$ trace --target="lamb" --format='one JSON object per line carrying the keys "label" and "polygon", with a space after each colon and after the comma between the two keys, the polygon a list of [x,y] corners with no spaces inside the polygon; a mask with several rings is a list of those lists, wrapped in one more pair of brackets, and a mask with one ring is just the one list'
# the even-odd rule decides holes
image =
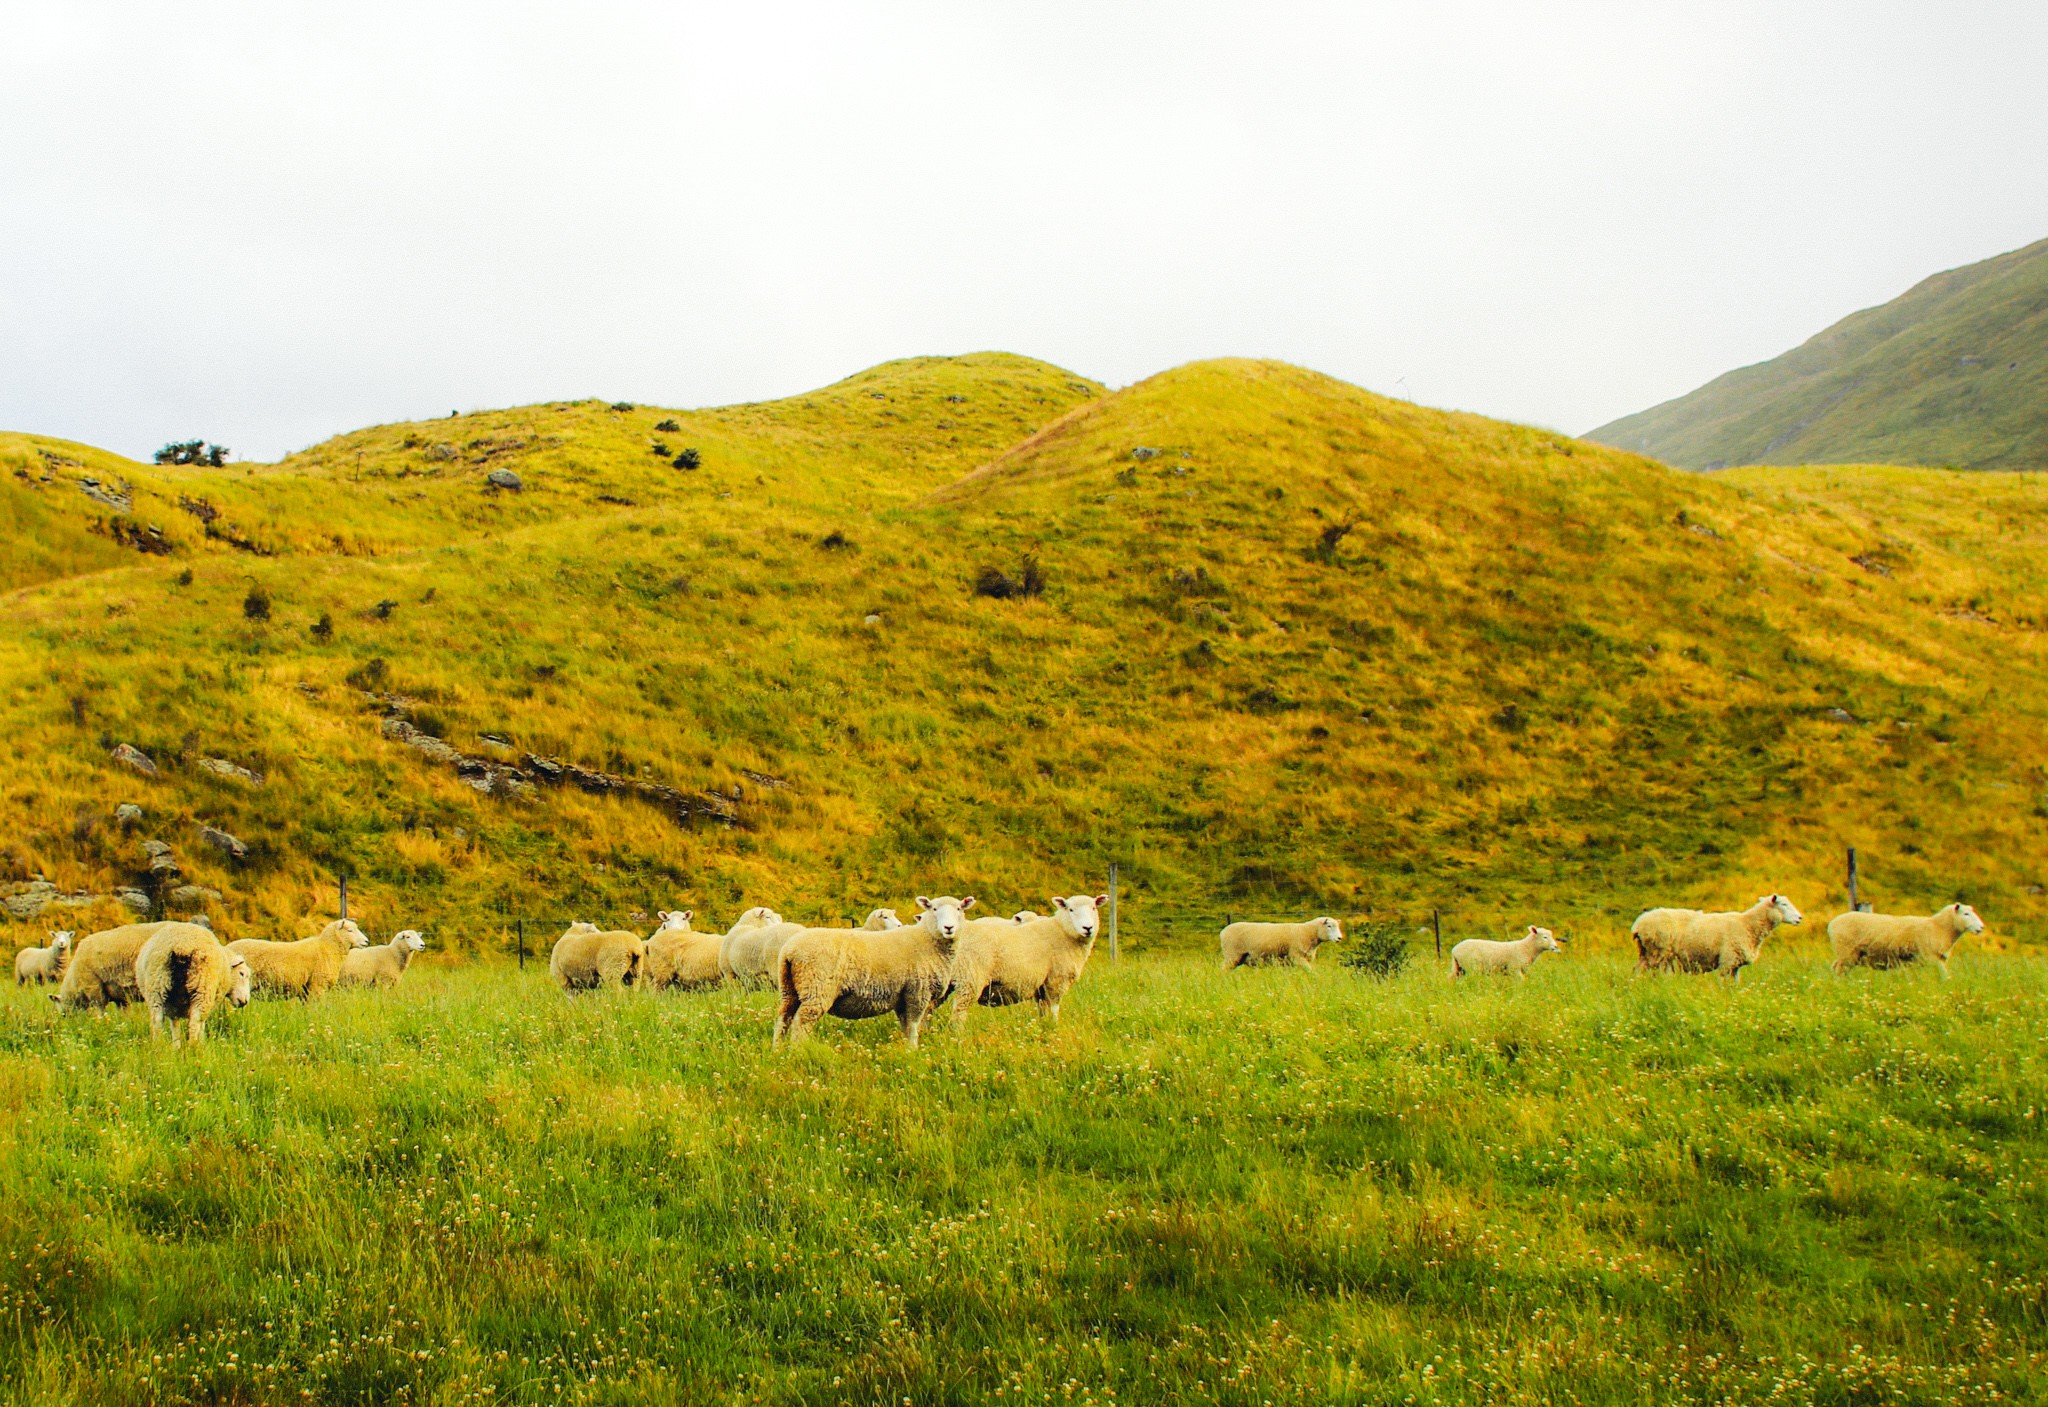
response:
{"label": "lamb", "polygon": [[1511,974],[1526,981],[1529,968],[1543,952],[1562,952],[1562,945],[1548,928],[1530,925],[1522,939],[1513,941],[1470,939],[1455,944],[1451,953],[1451,976],[1453,980],[1469,974]]}
{"label": "lamb", "polygon": [[1240,965],[1276,961],[1306,967],[1312,965],[1318,947],[1323,943],[1340,941],[1343,935],[1339,921],[1330,917],[1320,917],[1309,921],[1283,923],[1242,921],[1230,924],[1219,934],[1223,969],[1227,971]]}
{"label": "lamb", "polygon": [[825,1013],[858,1020],[894,1011],[908,1045],[915,1049],[924,1019],[949,990],[954,952],[964,914],[975,906],[975,898],[917,898],[920,914],[915,923],[890,930],[808,929],[785,943],[776,970],[781,997],[774,1037],[775,1043],[802,1041]]}
{"label": "lamb", "polygon": [[[647,942],[642,984],[653,990],[697,991],[717,986],[723,979],[719,958],[726,935],[715,933],[697,933],[690,928],[693,910],[661,914],[663,922]],[[747,913],[772,916],[772,911],[757,909]]]}
{"label": "lamb", "polygon": [[1053,915],[1022,920],[991,918],[965,923],[955,947],[952,975],[955,989],[951,1022],[956,1030],[963,1028],[975,1004],[996,1007],[1014,1004],[1030,996],[1037,1004],[1041,1014],[1056,1024],[1063,997],[1082,974],[1100,928],[1100,907],[1107,903],[1107,895],[1091,896],[1052,897]]}
{"label": "lamb", "polygon": [[338,981],[340,985],[389,988],[397,985],[415,954],[425,949],[424,937],[416,930],[407,929],[396,933],[388,944],[350,951],[344,955]]}
{"label": "lamb", "polygon": [[18,952],[15,965],[18,987],[33,982],[39,985],[61,981],[75,935],[72,931],[51,931],[52,943],[45,947],[25,947]]}
{"label": "lamb", "polygon": [[209,929],[194,924],[173,922],[162,924],[140,949],[135,964],[137,984],[148,1006],[153,1037],[163,1035],[167,1017],[171,1022],[170,1035],[174,1046],[179,1038],[178,1022],[183,1021],[191,1044],[203,1043],[206,1018],[223,998],[236,1007],[245,1007],[251,998],[251,968],[242,956],[223,946]]}
{"label": "lamb", "polygon": [[143,998],[136,980],[135,961],[143,945],[164,924],[160,921],[120,926],[92,934],[75,945],[58,992],[50,997],[65,1012],[90,1009],[103,1013],[108,1006],[124,1007]]}
{"label": "lamb", "polygon": [[646,944],[635,934],[622,930],[602,931],[587,922],[575,922],[555,944],[551,954],[550,973],[566,993],[609,986],[632,987],[638,980],[645,962]]}
{"label": "lamb", "polygon": [[1895,916],[1864,912],[1845,913],[1832,920],[1827,929],[1834,955],[1833,970],[1837,975],[1857,966],[1885,969],[1932,959],[1944,980],[1949,979],[1948,956],[1962,935],[1984,933],[1984,922],[1971,906],[1953,902],[1927,917]]}
{"label": "lamb", "polygon": [[1637,971],[1719,972],[1732,981],[1739,981],[1742,969],[1757,961],[1762,942],[1781,924],[1799,925],[1804,917],[1783,895],[1763,895],[1749,910],[1709,913],[1694,910],[1665,908],[1646,911],[1636,919],[1631,929],[1639,952]]}
{"label": "lamb", "polygon": [[327,924],[319,934],[292,942],[242,938],[228,945],[229,950],[240,955],[248,964],[254,990],[259,994],[297,997],[308,1001],[323,994],[339,980],[346,957],[352,950],[368,947],[368,938],[352,920],[338,919]]}

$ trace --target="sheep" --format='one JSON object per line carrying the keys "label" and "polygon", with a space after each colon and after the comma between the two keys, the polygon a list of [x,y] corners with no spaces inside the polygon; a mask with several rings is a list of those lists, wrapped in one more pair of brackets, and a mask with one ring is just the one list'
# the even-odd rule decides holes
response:
{"label": "sheep", "polygon": [[[760,927],[735,939],[725,951],[724,961],[728,962],[743,983],[749,986],[774,985],[781,950],[788,941],[799,933],[809,931],[806,925],[785,922]],[[831,930],[841,932],[858,931],[879,932],[904,926],[892,910],[878,908],[869,912],[858,930]]]}
{"label": "sheep", "polygon": [[368,938],[352,920],[338,919],[328,923],[319,934],[294,941],[240,939],[227,946],[247,962],[256,994],[286,996],[309,1000],[323,994],[339,980],[347,953],[368,946]]}
{"label": "sheep", "polygon": [[767,985],[772,972],[771,959],[763,950],[772,941],[778,950],[782,941],[801,929],[802,925],[785,922],[776,911],[764,907],[749,908],[731,927],[721,941],[719,953],[720,970],[723,978],[749,987]]}
{"label": "sheep", "polygon": [[[662,924],[647,942],[642,984],[653,990],[693,991],[716,987],[723,979],[719,958],[726,934],[696,932],[689,926],[693,911],[663,912]],[[749,913],[770,914],[768,910],[749,910]]]}
{"label": "sheep", "polygon": [[33,982],[39,985],[61,981],[75,935],[73,931],[51,931],[52,943],[45,947],[25,947],[18,952],[15,965],[18,987]]}
{"label": "sheep", "polygon": [[1012,915],[1012,923],[1021,924],[1044,917],[1036,911],[1025,909],[1018,911]]}
{"label": "sheep", "polygon": [[781,995],[773,1043],[800,1042],[825,1013],[858,1020],[894,1011],[908,1045],[915,1049],[925,1016],[942,1001],[951,984],[950,972],[963,915],[974,908],[976,899],[918,897],[920,915],[914,923],[891,930],[808,929],[786,942],[778,959],[777,980]]}
{"label": "sheep", "polygon": [[425,949],[424,937],[416,930],[406,929],[395,934],[389,943],[350,951],[344,955],[338,981],[340,985],[389,988],[397,985],[415,954]]}
{"label": "sheep", "polygon": [[1452,948],[1450,977],[1454,980],[1469,974],[1511,974],[1526,981],[1529,968],[1543,952],[1562,952],[1562,945],[1548,928],[1530,925],[1522,939],[1511,941],[1468,939],[1460,942]]}
{"label": "sheep", "polygon": [[1223,969],[1227,971],[1240,965],[1276,961],[1303,967],[1312,965],[1318,948],[1322,943],[1342,941],[1340,922],[1330,917],[1320,917],[1309,921],[1283,923],[1242,921],[1230,924],[1221,931],[1220,942]]}
{"label": "sheep", "polygon": [[50,995],[61,1011],[95,1010],[103,1014],[106,1006],[124,1007],[143,998],[136,981],[135,960],[144,944],[164,923],[159,921],[121,926],[97,932],[75,944],[58,992]]}
{"label": "sheep", "polygon": [[990,918],[965,923],[956,944],[952,972],[954,987],[952,1023],[956,1030],[963,1028],[975,1004],[996,1007],[1014,1004],[1030,996],[1042,1014],[1056,1025],[1062,999],[1082,974],[1100,929],[1099,907],[1107,903],[1107,895],[1091,896],[1052,897],[1053,915],[1025,920]]}
{"label": "sheep", "polygon": [[203,1042],[206,1018],[223,998],[236,1007],[246,1006],[251,996],[252,972],[244,957],[223,946],[210,930],[195,924],[172,922],[161,925],[142,946],[135,961],[136,982],[149,1009],[152,1036],[163,1036],[167,1017],[171,1021],[170,1036],[174,1046],[179,1038],[178,1022],[184,1021],[189,1041],[195,1045]]}
{"label": "sheep", "polygon": [[1749,910],[1709,913],[1693,910],[1665,908],[1646,911],[1635,920],[1631,930],[1639,952],[1637,972],[1668,970],[1687,972],[1719,972],[1732,981],[1739,981],[1742,969],[1757,961],[1762,942],[1781,924],[1797,926],[1803,922],[1803,915],[1783,895],[1763,895]]}
{"label": "sheep", "polygon": [[645,959],[646,945],[637,935],[623,930],[602,931],[587,922],[574,922],[553,947],[549,972],[566,993],[608,986],[631,987],[638,981]]}
{"label": "sheep", "polygon": [[1884,969],[1932,959],[1944,980],[1949,979],[1948,956],[1963,934],[1982,934],[1986,925],[1971,906],[1953,902],[1927,917],[1881,915],[1869,912],[1846,912],[1831,921],[1827,930],[1834,955],[1832,970],[1839,975],[1858,965]]}

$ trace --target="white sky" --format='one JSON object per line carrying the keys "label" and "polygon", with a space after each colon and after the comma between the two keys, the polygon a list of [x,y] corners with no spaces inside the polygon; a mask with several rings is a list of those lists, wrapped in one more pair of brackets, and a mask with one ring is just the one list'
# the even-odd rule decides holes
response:
{"label": "white sky", "polygon": [[1275,356],[1418,400],[1580,431],[1777,352],[1932,272],[2048,237],[2048,7],[2038,3],[1462,4],[776,3],[278,3],[0,0],[0,427],[62,435],[142,456],[170,437],[205,436],[264,459],[364,424],[584,394],[688,407],[791,394],[895,356],[996,348],[1034,354],[1119,386],[1196,357]]}

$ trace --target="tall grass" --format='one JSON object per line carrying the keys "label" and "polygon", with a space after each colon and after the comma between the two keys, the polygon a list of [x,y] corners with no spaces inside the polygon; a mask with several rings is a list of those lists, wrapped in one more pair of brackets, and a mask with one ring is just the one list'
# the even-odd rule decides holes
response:
{"label": "tall grass", "polygon": [[149,1046],[139,1015],[60,1019],[32,992],[7,997],[1,1034],[0,1401],[28,1403],[338,1402],[1803,1402],[2040,1402],[2048,1379],[2048,1142],[2048,972],[2038,960],[1963,954],[1951,984],[1912,971],[1834,979],[1816,961],[1777,954],[1735,989],[1713,979],[1632,979],[1619,959],[1557,959],[1526,980],[1449,984],[1433,961],[1379,983],[1335,969],[1216,972],[1208,962],[1166,957],[1092,966],[1056,1031],[1014,1007],[906,1051],[883,1022],[827,1024],[813,1047],[772,1053],[766,994],[562,998],[536,969],[421,961],[397,992],[251,1006],[194,1053]]}

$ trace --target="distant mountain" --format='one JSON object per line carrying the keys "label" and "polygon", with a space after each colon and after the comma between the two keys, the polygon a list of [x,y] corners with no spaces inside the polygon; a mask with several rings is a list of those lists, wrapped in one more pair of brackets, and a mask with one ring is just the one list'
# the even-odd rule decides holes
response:
{"label": "distant mountain", "polygon": [[2019,250],[1928,278],[1895,300],[1844,319],[1783,356],[1727,373],[1689,394],[1594,429],[1583,437],[1695,470],[1747,464],[1884,463],[1987,469],[2048,468],[2048,239]]}

